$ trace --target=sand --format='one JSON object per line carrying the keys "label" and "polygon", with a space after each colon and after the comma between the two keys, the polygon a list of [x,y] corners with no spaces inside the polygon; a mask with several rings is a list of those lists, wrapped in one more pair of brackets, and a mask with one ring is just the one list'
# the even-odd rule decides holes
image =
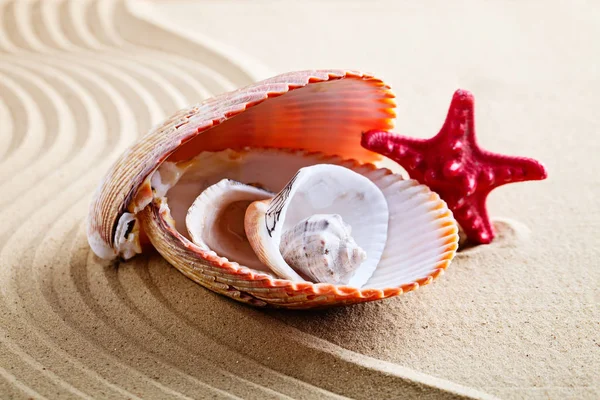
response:
{"label": "sand", "polygon": [[[268,1],[242,5],[236,2],[0,2],[0,363],[0,397],[5,398],[392,398],[600,398],[600,306],[598,175],[600,80],[596,69],[600,8],[582,4],[459,3],[398,6],[392,0],[366,5],[356,2],[310,2],[297,6]],[[420,291],[386,301],[318,312],[263,311],[240,305],[197,286],[153,253],[124,264],[105,262],[94,256],[87,245],[83,224],[90,196],[108,166],[132,141],[178,108],[270,75],[291,70],[321,67],[353,67],[375,72],[393,86],[399,98],[398,132],[421,137],[433,136],[441,124],[454,89],[462,87],[475,93],[478,136],[483,147],[499,152],[536,157],[545,162],[551,176],[547,181],[516,184],[497,189],[488,200],[499,235],[494,244],[462,250],[443,277]]]}

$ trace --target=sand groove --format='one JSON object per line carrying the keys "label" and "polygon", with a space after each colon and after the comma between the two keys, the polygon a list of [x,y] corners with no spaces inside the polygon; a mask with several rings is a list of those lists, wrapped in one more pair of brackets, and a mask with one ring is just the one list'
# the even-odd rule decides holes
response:
{"label": "sand groove", "polygon": [[[175,110],[256,79],[258,74],[240,67],[243,60],[215,51],[211,39],[192,41],[159,27],[129,10],[135,3],[82,1],[0,1],[0,190],[0,314],[0,390],[3,398],[225,398],[327,398],[390,396],[404,389],[408,395],[439,396],[485,396],[469,389],[353,353],[299,331],[262,312],[239,305],[207,291],[192,283],[154,254],[119,266],[99,260],[89,250],[84,234],[83,223],[91,193],[108,166],[127,145]],[[336,374],[324,374],[319,369],[336,370]]]}

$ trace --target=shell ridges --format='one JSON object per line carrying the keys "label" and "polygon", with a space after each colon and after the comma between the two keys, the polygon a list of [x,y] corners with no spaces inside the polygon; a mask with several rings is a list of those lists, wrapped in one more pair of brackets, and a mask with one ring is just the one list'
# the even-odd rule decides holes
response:
{"label": "shell ridges", "polygon": [[[335,114],[336,101],[328,103],[334,115],[329,123],[339,118],[340,126],[348,126],[348,132],[356,130],[357,134],[369,128],[393,129],[393,95],[387,85],[371,75],[356,71],[340,70],[311,70],[283,74],[208,100],[179,111],[161,125],[153,129],[121,156],[112,167],[99,187],[90,205],[87,227],[88,236],[99,256],[112,258],[120,252],[115,247],[115,232],[118,219],[127,210],[141,210],[147,204],[150,187],[145,180],[164,160],[170,157],[179,160],[193,157],[204,144],[199,144],[194,141],[199,135],[227,122],[237,121],[251,109],[258,109],[267,99],[275,97],[282,98],[286,94],[324,83],[348,81],[365,82],[361,87],[373,95],[372,100],[365,99],[365,121],[348,119],[350,115]],[[221,150],[233,146],[237,139],[232,141],[229,136],[213,134],[207,141],[215,146],[204,150]],[[366,161],[378,158],[374,154],[361,148],[356,140],[343,145],[351,153]],[[289,137],[284,147],[303,148],[310,149],[310,142],[303,139],[304,134]],[[276,139],[271,143],[256,140],[250,135],[239,145],[258,147],[280,146]],[[332,130],[343,137],[348,133],[332,126]],[[311,115],[311,110],[307,107],[304,115]],[[348,85],[338,85],[342,92]],[[308,131],[314,130],[314,126],[305,126]],[[380,108],[373,108],[372,104],[381,104]],[[146,191],[142,196],[137,195],[140,190]],[[385,100],[385,104],[379,103],[378,99]],[[131,205],[139,199],[141,203]],[[105,250],[113,247],[113,252]]]}

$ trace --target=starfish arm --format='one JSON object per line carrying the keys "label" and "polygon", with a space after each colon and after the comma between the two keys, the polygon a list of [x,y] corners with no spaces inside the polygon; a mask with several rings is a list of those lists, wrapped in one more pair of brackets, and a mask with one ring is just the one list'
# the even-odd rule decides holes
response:
{"label": "starfish arm", "polygon": [[481,162],[485,167],[487,171],[487,179],[493,181],[489,183],[494,187],[500,186],[508,183],[535,180],[542,180],[547,178],[547,172],[543,164],[536,160],[530,158],[506,156],[485,151],[482,151],[481,158]]}
{"label": "starfish arm", "polygon": [[451,142],[458,141],[465,141],[473,145],[476,143],[475,137],[474,120],[474,97],[468,90],[458,89],[454,93],[444,124],[435,139]]}
{"label": "starfish arm", "polygon": [[467,203],[457,209],[453,210],[455,218],[469,239],[474,242],[480,244],[487,244],[491,242],[495,235],[494,229],[487,212],[486,205],[486,201],[488,193],[482,192],[470,197]]}
{"label": "starfish arm", "polygon": [[361,141],[361,145],[368,150],[376,152],[397,162],[407,169],[405,162],[421,153],[423,146],[427,144],[427,140],[410,138],[385,131],[375,130],[371,130],[363,133]]}

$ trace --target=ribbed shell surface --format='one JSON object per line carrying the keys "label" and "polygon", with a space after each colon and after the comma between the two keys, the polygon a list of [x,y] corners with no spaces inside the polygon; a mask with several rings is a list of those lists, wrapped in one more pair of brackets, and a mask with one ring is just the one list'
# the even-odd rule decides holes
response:
{"label": "ribbed shell surface", "polygon": [[202,151],[216,151],[229,148],[258,147],[296,148],[338,155],[363,161],[373,161],[379,156],[360,148],[360,133],[369,129],[392,129],[395,116],[394,95],[386,84],[370,75],[354,71],[338,70],[315,70],[283,74],[208,100],[180,111],[143,137],[122,154],[105,176],[91,203],[88,219],[88,239],[94,251],[103,258],[113,258],[118,254],[114,249],[114,235],[120,216],[125,212],[138,213],[153,199],[148,176],[165,160],[183,160],[191,158]]}

